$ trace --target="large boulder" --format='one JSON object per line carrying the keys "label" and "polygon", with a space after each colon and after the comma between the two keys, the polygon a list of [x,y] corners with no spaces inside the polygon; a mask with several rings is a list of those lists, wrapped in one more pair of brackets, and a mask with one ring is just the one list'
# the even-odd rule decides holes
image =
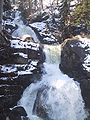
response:
{"label": "large boulder", "polygon": [[82,92],[82,94],[86,104],[86,106],[90,108],[90,82],[89,83],[90,79],[90,39],[84,38],[83,38],[80,36],[76,37],[71,39],[65,40],[63,44],[62,43],[61,55],[61,59],[60,68],[64,73],[69,75],[71,77],[75,78],[75,80],[77,80],[80,84]]}

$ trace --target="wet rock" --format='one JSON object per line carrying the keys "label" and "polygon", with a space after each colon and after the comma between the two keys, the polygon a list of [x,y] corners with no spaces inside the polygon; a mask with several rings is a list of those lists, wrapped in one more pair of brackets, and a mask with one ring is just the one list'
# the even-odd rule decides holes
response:
{"label": "wet rock", "polygon": [[90,40],[86,38],[81,38],[80,35],[78,39],[78,37],[73,39],[69,39],[67,40],[62,44],[61,57],[60,69],[66,74],[67,74],[71,77],[76,78],[74,79],[80,83],[82,95],[86,104],[86,106],[90,108],[90,102],[89,104],[90,98],[90,93],[89,95],[90,91],[90,59],[89,61],[90,53]]}
{"label": "wet rock", "polygon": [[48,95],[47,90],[48,92],[49,88],[50,87],[44,86],[43,87],[38,90],[38,91],[34,105],[33,112],[35,114],[44,120],[51,120],[48,115],[48,107],[50,107],[46,104],[47,98],[48,100]]}
{"label": "wet rock", "polygon": [[[24,108],[20,106],[15,106],[14,108],[10,110],[11,109],[4,110],[3,112],[5,116],[5,120],[23,120],[21,119],[25,120],[29,120],[29,117],[28,119],[27,114]],[[4,116],[3,119],[1,120],[4,120]]]}
{"label": "wet rock", "polygon": [[24,108],[20,106],[18,107],[16,107],[12,109],[9,115],[10,120],[15,120],[13,119],[19,120],[20,119],[21,120],[21,116],[27,116],[27,114]]}

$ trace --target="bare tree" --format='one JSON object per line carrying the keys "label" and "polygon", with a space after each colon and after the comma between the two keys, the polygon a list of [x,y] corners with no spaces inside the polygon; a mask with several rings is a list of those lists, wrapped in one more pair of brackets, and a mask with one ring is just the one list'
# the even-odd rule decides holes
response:
{"label": "bare tree", "polygon": [[3,9],[3,0],[0,0],[0,33],[2,30],[2,21]]}

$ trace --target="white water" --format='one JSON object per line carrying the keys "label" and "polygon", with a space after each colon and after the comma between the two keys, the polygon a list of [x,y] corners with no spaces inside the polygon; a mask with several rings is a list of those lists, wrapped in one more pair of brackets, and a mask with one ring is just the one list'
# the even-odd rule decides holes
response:
{"label": "white water", "polygon": [[[45,100],[44,104],[46,104],[46,108],[49,116],[52,120],[84,120],[86,116],[85,113],[83,100],[81,95],[81,91],[78,83],[73,81],[73,79],[68,77],[68,76],[64,74],[59,70],[60,54],[60,47],[59,45],[53,46],[45,45],[44,48],[44,50],[46,54],[46,61],[44,64],[45,70],[46,72],[47,73],[42,76],[41,81],[40,81],[36,83],[32,83],[29,87],[28,86],[24,92],[22,97],[18,104],[23,106],[27,112],[30,119],[31,120],[43,120],[32,113],[34,103],[38,89],[45,85],[49,86],[52,89],[49,89],[47,93],[49,97]],[[53,92],[52,88],[56,88],[55,89]],[[49,105],[51,109],[48,108]]]}
{"label": "white water", "polygon": [[23,21],[21,20],[21,16],[19,11],[16,11],[15,16],[15,17],[12,23],[17,25],[18,27],[19,28],[15,30],[12,34],[12,36],[19,38],[23,40],[24,39],[25,41],[25,38],[30,37],[32,37],[34,42],[38,43],[37,42],[39,43],[38,39],[35,33],[32,29],[33,28],[31,28],[28,26],[24,25]]}

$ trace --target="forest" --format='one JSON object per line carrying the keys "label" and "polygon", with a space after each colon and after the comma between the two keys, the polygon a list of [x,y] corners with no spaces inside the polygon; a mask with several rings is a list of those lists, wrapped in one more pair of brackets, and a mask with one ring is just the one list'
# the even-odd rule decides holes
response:
{"label": "forest", "polygon": [[90,120],[90,0],[0,0],[0,120]]}

